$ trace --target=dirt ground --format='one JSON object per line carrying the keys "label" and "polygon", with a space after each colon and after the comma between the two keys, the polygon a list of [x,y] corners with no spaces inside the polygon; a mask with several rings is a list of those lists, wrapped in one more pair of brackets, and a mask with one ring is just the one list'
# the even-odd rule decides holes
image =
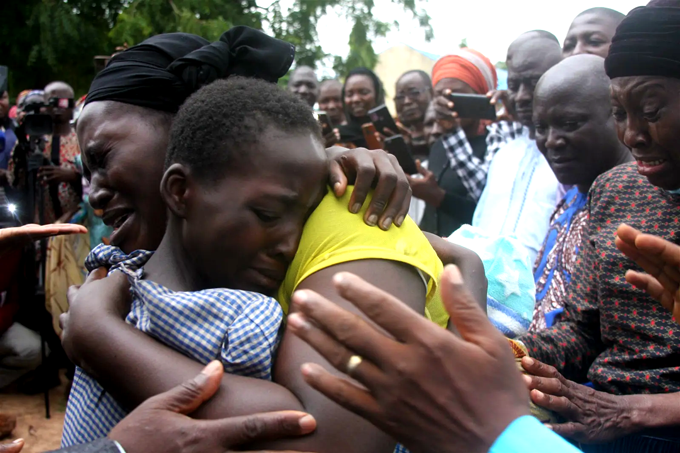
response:
{"label": "dirt ground", "polygon": [[17,394],[8,394],[0,393],[0,412],[12,414],[17,417],[17,425],[11,437],[1,440],[0,443],[6,443],[18,438],[24,438],[26,443],[22,453],[41,453],[59,448],[66,405],[66,388],[65,379],[62,375],[62,385],[50,390],[50,399],[51,419],[45,419],[45,413],[44,398],[43,394],[32,396]]}

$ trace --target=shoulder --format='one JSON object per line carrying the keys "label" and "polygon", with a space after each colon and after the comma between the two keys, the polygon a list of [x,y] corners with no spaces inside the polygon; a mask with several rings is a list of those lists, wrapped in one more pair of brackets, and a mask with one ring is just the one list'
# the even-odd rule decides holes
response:
{"label": "shoulder", "polygon": [[222,288],[214,288],[194,292],[176,293],[185,298],[194,298],[200,300],[217,302],[221,305],[227,305],[240,312],[245,312],[258,311],[262,309],[269,310],[273,307],[278,307],[276,300],[268,296],[255,292]]}
{"label": "shoulder", "polygon": [[132,283],[136,294],[148,307],[153,306],[156,314],[165,316],[173,319],[182,325],[189,326],[198,324],[203,328],[212,325],[212,329],[225,324],[234,327],[233,322],[240,326],[255,325],[261,330],[267,325],[276,330],[282,319],[282,310],[275,299],[258,293],[224,288],[215,288],[196,291],[173,291],[157,283],[147,280],[137,280]]}
{"label": "shoulder", "polygon": [[629,187],[646,183],[646,178],[640,175],[637,171],[637,166],[634,162],[620,165],[604,173],[597,178],[590,189],[591,198],[604,196]]}
{"label": "shoulder", "polygon": [[401,227],[394,226],[387,231],[366,225],[363,219],[368,202],[359,214],[351,214],[347,208],[352,191],[350,187],[343,197],[338,198],[330,191],[310,217],[305,225],[296,255],[288,270],[286,278],[279,294],[279,301],[286,307],[285,303],[299,284],[310,275],[320,270],[346,262],[370,259],[380,259],[396,261],[411,265],[437,280],[439,274],[437,270],[442,266],[424,234],[408,216]]}
{"label": "shoulder", "polygon": [[650,185],[646,178],[640,175],[637,171],[637,167],[635,163],[627,163],[616,167],[599,176],[592,185],[588,195],[589,201],[589,208],[591,212],[597,211],[604,208],[611,209],[616,205],[620,207],[626,204],[634,203],[641,191],[646,191]]}

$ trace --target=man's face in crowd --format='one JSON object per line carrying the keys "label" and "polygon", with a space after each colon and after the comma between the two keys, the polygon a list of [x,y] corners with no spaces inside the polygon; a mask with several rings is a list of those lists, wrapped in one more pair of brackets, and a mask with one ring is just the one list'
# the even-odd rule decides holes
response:
{"label": "man's face in crowd", "polygon": [[[68,99],[74,100],[74,93],[71,87],[62,82],[55,82],[48,85],[45,89],[45,96],[47,103],[51,98]],[[73,119],[73,108],[47,107],[45,112],[50,115],[51,115],[55,124],[67,124]]]}
{"label": "man's face in crowd", "polygon": [[518,121],[531,128],[532,124],[534,91],[537,83],[545,72],[561,60],[559,44],[549,39],[533,34],[527,34],[519,38],[510,47],[507,60],[508,72],[508,92],[510,101],[514,106]]}
{"label": "man's face in crowd", "polygon": [[301,67],[292,72],[289,82],[289,90],[294,93],[302,99],[309,105],[313,107],[316,103],[319,91],[318,85],[318,81],[314,72],[310,67]]}
{"label": "man's face in crowd", "polygon": [[563,49],[563,57],[566,58],[573,55],[586,54],[591,54],[600,56],[606,59],[613,36],[620,21],[605,14],[593,12],[578,16],[572,23],[564,42]]}
{"label": "man's face in crowd", "polygon": [[320,110],[325,111],[328,115],[334,126],[344,123],[344,115],[342,101],[342,84],[336,80],[330,80],[321,84],[318,102]]}
{"label": "man's face in crowd", "polygon": [[400,78],[396,85],[395,105],[399,119],[405,126],[419,125],[423,123],[426,111],[432,99],[432,87],[430,87],[419,73],[412,72],[405,75]]}
{"label": "man's face in crowd", "polygon": [[9,106],[9,98],[8,93],[9,92],[5,91],[0,95],[0,119],[4,118],[8,115],[10,107]]}
{"label": "man's face in crowd", "polygon": [[602,58],[590,56],[582,56],[573,58],[585,59],[580,62],[572,61],[565,65],[569,59],[554,68],[540,81],[535,92],[534,111],[534,118],[537,146],[545,156],[560,183],[570,185],[581,185],[588,188],[599,175],[613,167],[619,157],[621,146],[616,135],[616,130],[609,99],[609,84],[604,72]]}
{"label": "man's face in crowd", "polygon": [[443,134],[443,130],[439,124],[436,120],[436,114],[433,101],[428,106],[425,115],[423,128],[428,147],[431,148],[434,144]]}

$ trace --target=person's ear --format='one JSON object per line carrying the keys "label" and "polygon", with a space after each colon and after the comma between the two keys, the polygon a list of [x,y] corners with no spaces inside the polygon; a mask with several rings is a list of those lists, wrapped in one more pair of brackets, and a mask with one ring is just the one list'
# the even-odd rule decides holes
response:
{"label": "person's ear", "polygon": [[180,163],[174,163],[165,172],[162,179],[160,189],[163,200],[170,211],[176,216],[180,218],[185,218],[188,210],[188,200],[191,193],[191,187],[192,177],[190,169]]}

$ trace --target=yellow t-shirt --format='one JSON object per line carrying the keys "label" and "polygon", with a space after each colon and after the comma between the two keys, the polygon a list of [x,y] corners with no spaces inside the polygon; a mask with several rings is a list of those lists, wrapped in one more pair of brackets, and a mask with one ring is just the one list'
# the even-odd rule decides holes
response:
{"label": "yellow t-shirt", "polygon": [[396,261],[408,264],[421,271],[428,279],[425,309],[425,316],[442,327],[446,327],[449,317],[442,304],[438,284],[439,278],[443,270],[443,265],[425,236],[411,218],[407,217],[401,228],[393,227],[386,231],[366,225],[363,219],[368,203],[364,205],[361,214],[351,214],[348,209],[350,196],[354,187],[350,187],[342,198],[337,198],[330,189],[320,204],[312,214],[306,223],[298,250],[279,291],[279,300],[284,312],[288,313],[291,297],[297,286],[309,276],[320,270],[342,263],[367,259],[382,259]]}

